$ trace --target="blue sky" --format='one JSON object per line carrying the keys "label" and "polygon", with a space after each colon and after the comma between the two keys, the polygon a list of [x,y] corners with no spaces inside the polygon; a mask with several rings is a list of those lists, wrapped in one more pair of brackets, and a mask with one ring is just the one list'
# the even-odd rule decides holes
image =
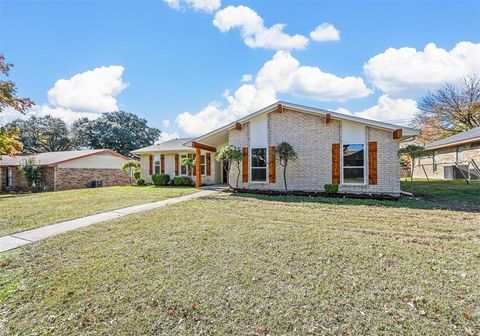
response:
{"label": "blue sky", "polygon": [[[17,84],[19,94],[33,99],[37,105],[30,113],[57,115],[69,122],[83,115],[93,118],[106,109],[117,108],[138,114],[164,131],[164,138],[198,134],[232,120],[278,99],[389,121],[408,122],[416,111],[415,99],[446,81],[453,81],[468,73],[480,72],[480,2],[476,1],[285,1],[151,0],[147,1],[0,1],[0,52],[15,65],[10,76]],[[339,36],[326,35],[326,41],[316,41],[309,35],[317,26],[328,23]],[[262,38],[263,33],[279,22],[286,27]],[[3,115],[3,123],[18,116],[11,111]],[[252,74],[252,82],[241,82],[243,74]],[[253,38],[253,47],[243,40]],[[368,68],[363,66],[375,57]],[[302,35],[294,42],[293,35]]]}

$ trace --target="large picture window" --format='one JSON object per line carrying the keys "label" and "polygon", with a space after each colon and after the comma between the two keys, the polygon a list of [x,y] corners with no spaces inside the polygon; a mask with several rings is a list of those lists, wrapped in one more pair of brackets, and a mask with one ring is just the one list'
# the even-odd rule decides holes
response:
{"label": "large picture window", "polygon": [[266,182],[267,174],[267,148],[251,148],[251,181],[258,182]]}
{"label": "large picture window", "polygon": [[343,145],[343,183],[360,184],[365,183],[365,148],[364,144],[349,144],[347,145]]}
{"label": "large picture window", "polygon": [[160,156],[158,155],[157,154],[154,158],[154,174],[160,174]]}

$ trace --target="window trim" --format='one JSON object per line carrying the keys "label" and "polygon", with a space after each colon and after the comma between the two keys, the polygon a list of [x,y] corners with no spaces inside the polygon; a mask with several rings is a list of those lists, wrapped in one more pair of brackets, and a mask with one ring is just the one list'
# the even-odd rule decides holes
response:
{"label": "window trim", "polygon": [[11,188],[9,187],[13,187],[13,168],[11,167],[6,167],[5,170],[5,186]]}
{"label": "window trim", "polygon": [[[153,173],[156,174],[161,174],[161,156],[159,153],[158,155],[154,155],[154,166]],[[158,167],[158,171],[157,173],[157,169]],[[158,162],[157,160],[158,157]]]}
{"label": "window trim", "polygon": [[[365,143],[341,143],[341,148],[340,146],[341,154],[341,158],[340,162],[341,166],[341,179],[340,181],[341,185],[350,186],[364,186],[368,185],[367,180],[368,182],[368,158],[368,145],[367,147]],[[344,158],[343,149],[345,145],[363,145],[364,151],[364,165],[362,166],[350,166],[346,168],[363,168],[364,170],[363,179],[363,183],[360,183],[344,182]]]}
{"label": "window trim", "polygon": [[[187,158],[188,156],[188,154],[180,154],[179,163],[180,168],[179,171],[179,175],[177,176],[188,176],[188,170],[187,166],[181,164],[183,158]],[[182,166],[185,170],[185,173],[182,173]]]}
{"label": "window trim", "polygon": [[[256,184],[267,184],[268,182],[268,168],[269,164],[268,147],[250,147],[249,150],[249,183]],[[265,161],[266,163],[265,167],[253,167],[252,164],[253,160],[252,159],[252,151],[255,149],[265,149]],[[265,168],[265,172],[266,172],[264,181],[258,181],[252,180],[252,176],[253,176],[252,172],[252,168],[258,169],[262,169]]]}
{"label": "window trim", "polygon": [[[206,156],[205,154],[201,154],[200,157],[201,157],[200,160],[201,176],[206,176]],[[202,160],[203,158],[203,162],[202,164]]]}
{"label": "window trim", "polygon": [[435,174],[438,170],[438,161],[437,163],[438,150],[434,150],[432,153],[432,165],[433,165],[432,169]]}

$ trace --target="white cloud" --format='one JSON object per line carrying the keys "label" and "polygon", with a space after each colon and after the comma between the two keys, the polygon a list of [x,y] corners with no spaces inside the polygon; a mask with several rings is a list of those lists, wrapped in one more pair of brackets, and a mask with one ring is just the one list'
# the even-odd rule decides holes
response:
{"label": "white cloud", "polygon": [[178,136],[176,132],[168,133],[170,132],[164,132],[162,131],[160,136],[158,140],[157,139],[157,143],[161,143],[166,141],[178,138]]}
{"label": "white cloud", "polygon": [[218,102],[213,102],[197,113],[185,112],[176,117],[175,123],[180,133],[192,136],[203,134],[237,119],[256,110],[264,107],[277,101],[277,94],[282,93],[312,98],[321,101],[342,101],[353,98],[365,97],[371,93],[361,78],[357,77],[347,77],[343,78],[321,71],[318,67],[301,66],[298,60],[293,57],[289,52],[278,51],[273,58],[264,64],[257,74],[253,83],[243,84],[233,94],[224,96],[228,104],[223,109]]}
{"label": "white cloud", "polygon": [[251,74],[244,74],[241,79],[242,82],[249,82],[253,80],[253,75]]}
{"label": "white cloud", "polygon": [[280,50],[305,49],[308,43],[308,38],[302,35],[297,34],[292,36],[282,32],[286,24],[276,24],[269,28],[265,27],[263,19],[253,10],[248,7],[240,5],[241,6],[229,6],[217,12],[212,23],[222,32],[227,32],[234,28],[239,28],[243,39],[246,45],[252,48],[263,48]]}
{"label": "white cloud", "polygon": [[168,119],[164,120],[162,122],[163,127],[168,128],[170,127],[170,120]]}
{"label": "white cloud", "polygon": [[363,68],[366,74],[372,81],[375,86],[391,96],[401,97],[405,97],[422,94],[426,91],[434,89],[447,82],[453,82],[471,73],[480,73],[480,43],[463,42],[459,42],[452,50],[448,51],[438,47],[432,43],[427,44],[422,52],[415,49],[405,47],[400,49],[390,48],[382,53],[370,58]]}
{"label": "white cloud", "polygon": [[214,12],[220,8],[221,4],[221,0],[164,0],[169,6],[175,9],[180,10],[186,6],[194,9],[200,11],[204,11],[208,13]]}
{"label": "white cloud", "polygon": [[332,41],[339,41],[340,39],[340,33],[332,24],[328,23],[323,23],[315,28],[310,34],[310,38],[314,40],[319,42]]}
{"label": "white cloud", "polygon": [[382,95],[378,100],[377,104],[360,112],[350,112],[348,109],[342,108],[337,109],[336,112],[352,115],[369,119],[388,122],[401,125],[408,125],[419,110],[415,100],[409,99],[393,99],[386,95]]}
{"label": "white cloud", "polygon": [[101,112],[111,112],[118,109],[117,101],[115,96],[128,86],[122,80],[122,75],[124,71],[124,66],[104,66],[75,75],[67,80],[61,79],[56,82],[53,88],[48,91],[48,100],[51,105],[68,109],[98,113]]}
{"label": "white cloud", "polygon": [[32,115],[42,116],[49,115],[63,119],[66,123],[70,124],[79,118],[86,117],[90,119],[96,119],[104,112],[112,112],[118,110],[118,105],[116,97],[123,89],[127,87],[122,78],[124,67],[115,65],[106,67],[104,66],[75,75],[69,79],[60,79],[55,83],[53,88],[48,91],[48,104],[36,105],[29,110],[25,115],[11,111],[6,114],[0,115],[2,122],[8,122],[20,118],[26,118]]}

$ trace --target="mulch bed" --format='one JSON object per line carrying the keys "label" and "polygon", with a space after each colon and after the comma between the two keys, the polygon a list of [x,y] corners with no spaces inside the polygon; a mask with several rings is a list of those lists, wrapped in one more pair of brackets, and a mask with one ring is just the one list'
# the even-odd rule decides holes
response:
{"label": "mulch bed", "polygon": [[324,192],[292,191],[284,192],[286,191],[271,190],[249,189],[237,189],[233,190],[229,189],[230,190],[223,190],[229,192],[249,194],[258,194],[272,196],[294,196],[323,197],[340,198],[363,199],[383,200],[392,201],[398,201],[400,197],[395,197],[390,195],[382,194],[366,194],[348,193],[344,193],[328,194]]}

